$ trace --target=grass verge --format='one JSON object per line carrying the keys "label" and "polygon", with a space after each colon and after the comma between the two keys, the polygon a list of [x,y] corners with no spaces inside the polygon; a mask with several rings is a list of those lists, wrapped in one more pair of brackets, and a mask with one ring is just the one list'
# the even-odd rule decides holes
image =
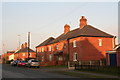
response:
{"label": "grass verge", "polygon": [[107,77],[101,76],[99,76],[90,74],[78,73],[74,72],[62,71],[52,71],[50,72],[60,74],[72,76],[74,77],[85,78],[105,78]]}

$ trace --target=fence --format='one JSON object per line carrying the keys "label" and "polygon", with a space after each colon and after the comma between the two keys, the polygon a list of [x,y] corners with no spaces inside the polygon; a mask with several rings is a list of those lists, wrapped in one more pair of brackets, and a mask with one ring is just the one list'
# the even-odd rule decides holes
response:
{"label": "fence", "polygon": [[106,66],[92,65],[83,65],[75,64],[75,70],[80,70],[89,71],[100,72],[105,73],[109,73],[113,74],[120,75],[120,67]]}

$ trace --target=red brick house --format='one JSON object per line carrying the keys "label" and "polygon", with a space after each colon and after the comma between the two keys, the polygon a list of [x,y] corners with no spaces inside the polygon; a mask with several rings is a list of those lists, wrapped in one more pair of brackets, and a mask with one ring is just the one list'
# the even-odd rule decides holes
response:
{"label": "red brick house", "polygon": [[[21,49],[16,52],[15,53],[15,60],[19,59],[20,60],[27,60],[28,58],[28,50],[27,43],[21,45]],[[36,57],[36,52],[29,48],[29,58],[31,59],[35,59]]]}
{"label": "red brick house", "polygon": [[15,51],[7,51],[7,52],[1,55],[2,59],[2,63],[6,63],[6,61],[9,61],[9,57],[12,53],[13,55]]}
{"label": "red brick house", "polygon": [[[55,65],[60,65],[67,64],[68,61],[71,62],[75,63],[78,62],[81,64],[99,64],[100,61],[105,59],[106,57],[106,50],[112,50],[110,49],[114,48],[115,42],[115,38],[114,36],[100,30],[90,25],[87,25],[87,20],[83,15],[82,18],[80,20],[80,27],[76,29],[72,30],[70,30],[70,26],[66,24],[64,27],[64,33],[63,33],[59,36],[56,38],[50,38],[45,41],[36,47],[37,53],[37,54],[43,56],[38,59],[42,60],[43,64],[46,63],[49,65],[49,62],[54,62]],[[49,60],[51,57],[52,55],[52,59],[51,61]],[[42,44],[46,42],[46,44]],[[98,61],[98,63],[95,62]],[[43,52],[41,51],[44,50]]]}

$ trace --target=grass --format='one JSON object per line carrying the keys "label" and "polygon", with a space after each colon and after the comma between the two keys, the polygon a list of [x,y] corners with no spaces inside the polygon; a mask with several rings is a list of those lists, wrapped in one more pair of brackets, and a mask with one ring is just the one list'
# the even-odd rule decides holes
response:
{"label": "grass", "polygon": [[44,68],[67,68],[67,66],[65,65],[58,65],[54,66],[44,66]]}
{"label": "grass", "polygon": [[110,69],[103,67],[105,68],[99,68],[98,70],[96,69],[79,69],[74,71],[82,71],[86,72],[99,73],[111,75],[118,76],[120,76],[120,70],[117,68],[108,68]]}
{"label": "grass", "polygon": [[51,71],[51,72],[60,74],[67,75],[75,77],[84,78],[105,78],[107,77],[100,76],[89,74],[79,73],[73,72],[61,71]]}

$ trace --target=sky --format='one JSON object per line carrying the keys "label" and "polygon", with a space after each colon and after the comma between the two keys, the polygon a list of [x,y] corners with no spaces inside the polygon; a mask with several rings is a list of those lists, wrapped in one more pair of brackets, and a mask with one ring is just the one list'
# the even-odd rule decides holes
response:
{"label": "sky", "polygon": [[[3,2],[2,5],[2,42],[3,52],[5,52],[8,50],[16,50],[17,47],[19,47],[19,39],[18,35],[20,35],[20,42],[21,44],[25,42],[27,42],[27,35],[29,31],[31,33],[31,37],[30,46],[34,51],[35,49],[35,47],[51,36],[56,38],[58,36],[63,33],[65,24],[69,24],[70,25],[70,29],[72,30],[79,27],[79,18],[80,20],[81,16],[85,16],[87,18],[88,22],[88,24],[93,26],[94,27],[113,35],[118,37],[118,2]],[[118,43],[117,39],[116,42]]]}

